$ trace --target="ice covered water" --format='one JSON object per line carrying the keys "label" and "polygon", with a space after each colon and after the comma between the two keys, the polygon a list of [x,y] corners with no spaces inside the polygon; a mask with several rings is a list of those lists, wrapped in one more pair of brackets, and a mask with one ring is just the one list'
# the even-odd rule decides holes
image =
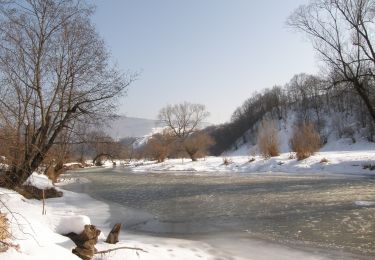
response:
{"label": "ice covered water", "polygon": [[170,236],[203,236],[217,234],[241,232],[252,237],[275,241],[297,246],[311,246],[345,251],[368,256],[375,256],[375,203],[375,180],[369,177],[361,177],[330,175],[259,174],[255,174],[169,173],[132,173],[127,169],[118,167],[113,169],[97,169],[75,174],[89,179],[91,183],[84,185],[84,191],[96,198],[117,203],[121,205],[150,213],[155,217],[149,221],[130,225],[127,229]]}

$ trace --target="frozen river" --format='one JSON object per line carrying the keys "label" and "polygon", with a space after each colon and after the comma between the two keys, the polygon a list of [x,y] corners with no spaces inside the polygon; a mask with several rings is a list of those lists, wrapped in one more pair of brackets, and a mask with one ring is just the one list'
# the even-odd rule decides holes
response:
{"label": "frozen river", "polygon": [[[65,188],[87,193],[95,198],[145,212],[153,216],[149,220],[140,222],[125,220],[127,230],[161,236],[203,239],[214,238],[219,240],[228,236],[234,242],[245,237],[274,242],[297,248],[309,248],[334,258],[351,259],[372,259],[375,255],[375,179],[367,176],[357,177],[334,175],[303,175],[276,173],[269,174],[183,173],[132,173],[129,169],[119,167],[111,169],[92,169],[72,174],[89,179],[90,183],[83,185],[70,185]],[[115,221],[122,221],[121,216],[117,216]]]}

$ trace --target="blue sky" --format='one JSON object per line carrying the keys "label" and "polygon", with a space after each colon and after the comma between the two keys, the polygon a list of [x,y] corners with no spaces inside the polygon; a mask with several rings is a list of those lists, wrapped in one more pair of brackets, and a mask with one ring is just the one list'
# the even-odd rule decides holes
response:
{"label": "blue sky", "polygon": [[285,21],[292,11],[308,0],[266,0],[260,1],[242,0],[95,0],[97,8],[93,20],[111,52],[114,60],[123,71],[141,72],[138,80],[129,88],[127,96],[123,99],[119,112],[127,116],[150,118],[156,118],[159,110],[165,105],[186,101],[205,104],[211,115],[208,121],[216,124],[228,121],[233,111],[237,107],[255,91],[269,87],[286,84],[293,75],[301,72],[316,73],[317,68],[312,47],[301,35],[286,27]]}

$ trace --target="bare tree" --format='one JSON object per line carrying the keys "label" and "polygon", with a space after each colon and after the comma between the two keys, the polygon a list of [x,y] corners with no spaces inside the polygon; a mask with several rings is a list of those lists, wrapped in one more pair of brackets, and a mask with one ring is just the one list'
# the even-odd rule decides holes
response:
{"label": "bare tree", "polygon": [[13,130],[19,147],[17,151],[19,159],[13,163],[9,176],[14,185],[22,184],[35,169],[40,165],[47,153],[63,130],[74,126],[73,122],[88,116],[93,118],[99,115],[110,115],[116,106],[118,97],[122,95],[132,79],[126,79],[117,69],[110,65],[109,56],[103,41],[99,36],[90,20],[92,8],[83,1],[77,0],[10,0],[0,2],[0,78],[1,82],[0,95],[0,122]]}
{"label": "bare tree", "polygon": [[203,121],[207,118],[209,114],[206,110],[205,106],[201,104],[196,104],[185,102],[184,103],[172,105],[169,105],[161,109],[158,116],[160,121],[167,126],[175,137],[180,147],[186,151],[186,149],[184,146],[184,141],[193,133],[198,130]]}
{"label": "bare tree", "polygon": [[159,120],[163,123],[179,138],[185,138],[199,128],[201,123],[207,118],[209,114],[206,110],[205,106],[201,104],[196,104],[185,102],[184,103],[172,105],[169,105],[161,109],[159,113]]}
{"label": "bare tree", "polygon": [[375,122],[375,100],[374,96],[375,62],[375,47],[373,41],[375,26],[375,0],[313,0],[307,5],[300,6],[291,16],[288,20],[288,24],[297,29],[307,34],[311,40],[315,49],[319,54],[327,66],[334,85],[342,85],[349,86],[360,96],[373,120]]}

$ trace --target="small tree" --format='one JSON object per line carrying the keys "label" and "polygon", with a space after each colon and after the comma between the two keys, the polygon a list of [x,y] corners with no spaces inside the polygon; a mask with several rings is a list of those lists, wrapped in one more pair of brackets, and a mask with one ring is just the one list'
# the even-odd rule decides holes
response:
{"label": "small tree", "polygon": [[292,151],[296,152],[297,158],[298,160],[302,160],[312,155],[321,148],[321,138],[314,125],[315,124],[307,123],[294,128],[293,134],[290,140],[290,146]]}
{"label": "small tree", "polygon": [[277,156],[279,155],[279,145],[278,130],[275,121],[267,119],[263,119],[260,124],[259,128],[258,129],[258,142],[257,142],[260,152],[263,156],[267,158]]}

